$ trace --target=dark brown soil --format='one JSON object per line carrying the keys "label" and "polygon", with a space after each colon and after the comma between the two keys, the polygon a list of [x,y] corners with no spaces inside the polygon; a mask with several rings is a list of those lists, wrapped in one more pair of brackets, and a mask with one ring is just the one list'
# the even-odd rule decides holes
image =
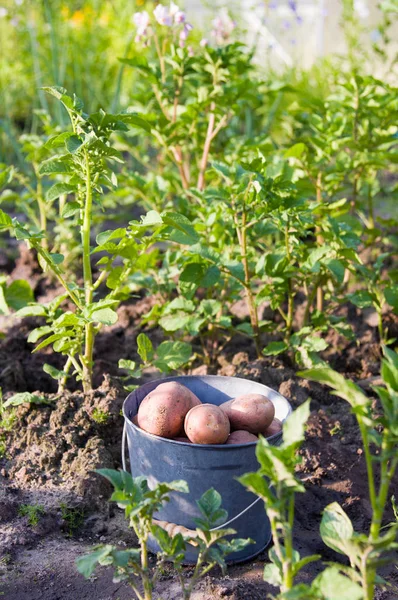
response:
{"label": "dark brown soil", "polygon": [[[18,391],[46,392],[51,405],[21,406],[17,409],[17,422],[7,437],[6,454],[0,464],[0,596],[8,600],[104,600],[133,598],[133,594],[125,583],[113,583],[110,570],[101,570],[88,582],[77,573],[74,563],[76,557],[87,552],[98,542],[132,545],[135,541],[119,510],[108,503],[109,489],[104,480],[93,472],[98,467],[120,467],[120,446],[123,421],[120,411],[126,393],[116,378],[119,357],[135,359],[135,339],[139,329],[139,317],[155,303],[157,299],[141,298],[119,308],[119,322],[98,336],[95,377],[97,389],[88,396],[73,390],[57,398],[53,380],[40,369],[44,361],[62,367],[50,351],[31,355],[32,346],[26,342],[29,331],[38,323],[33,319],[7,324],[7,337],[0,341],[0,384],[6,396]],[[237,337],[229,343],[212,369],[199,364],[191,371],[196,374],[210,372],[259,381],[279,391],[296,407],[310,397],[312,411],[298,471],[307,491],[296,496],[295,548],[303,555],[320,553],[325,561],[342,560],[323,544],[319,535],[319,525],[323,508],[333,501],[339,502],[348,513],[357,531],[367,532],[370,516],[365,466],[358,429],[347,404],[333,396],[323,387],[297,377],[291,365],[280,357],[255,360],[253,346],[244,338]],[[371,313],[361,313],[349,303],[338,310],[355,329],[357,339],[351,343],[334,333],[329,334],[330,349],[325,354],[333,367],[354,380],[367,380],[378,375],[380,359],[376,325]],[[193,600],[230,598],[234,600],[262,600],[276,590],[262,581],[262,569],[267,557],[266,551],[250,564],[231,567],[226,578],[216,570],[198,586]],[[40,278],[33,264],[25,257],[11,276],[31,280],[36,294],[44,298],[55,293],[54,285]],[[177,583],[170,570],[160,581],[155,597],[165,600],[180,599]],[[25,504],[43,506],[37,525],[29,524],[28,516],[19,516],[20,507]],[[320,562],[306,568],[301,579],[309,581],[323,567]],[[397,335],[398,321],[391,313],[384,318],[391,335]],[[376,600],[392,600],[398,598],[398,593],[394,590],[377,592]],[[383,574],[392,585],[398,586],[398,572],[391,568]],[[398,486],[396,481],[392,492],[398,497]]]}

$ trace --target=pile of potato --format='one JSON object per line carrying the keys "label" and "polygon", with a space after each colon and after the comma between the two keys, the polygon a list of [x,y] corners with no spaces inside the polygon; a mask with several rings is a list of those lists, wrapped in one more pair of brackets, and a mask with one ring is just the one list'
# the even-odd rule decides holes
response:
{"label": "pile of potato", "polygon": [[187,388],[178,382],[166,382],[159,385],[142,400],[137,414],[133,421],[136,425],[145,431],[155,435],[187,443],[202,444],[239,444],[258,441],[258,434],[268,437],[282,430],[282,424],[275,416],[274,404],[265,396],[258,394],[245,394],[230,400],[218,406],[201,402],[197,396]]}

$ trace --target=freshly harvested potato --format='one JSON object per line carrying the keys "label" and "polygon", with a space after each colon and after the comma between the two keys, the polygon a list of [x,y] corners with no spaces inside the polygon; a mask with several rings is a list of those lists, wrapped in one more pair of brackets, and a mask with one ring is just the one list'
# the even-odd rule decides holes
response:
{"label": "freshly harvested potato", "polygon": [[269,426],[263,433],[264,437],[269,437],[273,435],[282,431],[282,422],[278,419],[276,418],[275,417]]}
{"label": "freshly harvested potato", "polygon": [[138,414],[138,426],[145,431],[152,434],[167,438],[174,438],[179,436],[183,431],[183,427],[185,416],[191,408],[200,404],[200,401],[189,389],[177,382],[166,382],[159,385],[143,399],[139,407]]}
{"label": "freshly harvested potato", "polygon": [[165,382],[158,385],[152,393],[156,392],[157,393],[163,392],[177,394],[183,396],[183,395],[190,399],[191,405],[192,407],[201,404],[200,399],[190,390],[185,386],[178,382],[169,381],[171,382]]}
{"label": "freshly harvested potato", "polygon": [[217,406],[210,404],[203,404],[192,407],[185,418],[185,422],[184,426],[186,434],[192,443],[199,444],[224,444],[229,436],[230,430],[230,424],[226,413]]}
{"label": "freshly harvested potato", "polygon": [[247,431],[243,430],[236,430],[231,433],[226,442],[226,445],[238,444],[242,444],[252,442],[257,442],[258,440],[257,436]]}
{"label": "freshly harvested potato", "polygon": [[132,422],[137,426],[139,426],[138,423],[138,414],[137,414],[132,418]]}
{"label": "freshly harvested potato", "polygon": [[244,430],[254,434],[257,434],[266,430],[273,420],[275,413],[275,409],[273,404],[266,396],[258,394],[246,394],[235,398],[220,405],[220,407],[228,417],[231,425],[231,430]]}

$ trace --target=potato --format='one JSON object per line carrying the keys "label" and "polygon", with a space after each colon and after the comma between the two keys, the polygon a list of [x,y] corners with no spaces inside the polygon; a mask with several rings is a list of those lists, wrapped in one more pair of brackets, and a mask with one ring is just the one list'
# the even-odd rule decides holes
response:
{"label": "potato", "polygon": [[265,437],[269,437],[273,435],[282,431],[282,423],[279,419],[275,418],[273,420],[267,429],[263,432],[263,436]]}
{"label": "potato", "polygon": [[254,434],[257,434],[266,430],[274,418],[275,410],[273,403],[265,396],[258,394],[246,394],[235,398],[220,405],[220,407],[228,417],[231,425],[231,430],[244,430]]}
{"label": "potato", "polygon": [[185,418],[185,431],[190,441],[196,444],[222,444],[226,442],[230,432],[230,424],[227,415],[217,406],[210,404],[202,404],[191,408]]}
{"label": "potato", "polygon": [[178,382],[169,381],[171,382],[165,382],[157,386],[151,393],[155,392],[165,392],[170,393],[168,392],[174,393],[180,395],[184,395],[190,399],[192,407],[201,404],[201,402],[199,398],[185,386]]}
{"label": "potato", "polygon": [[132,419],[132,423],[136,425],[137,427],[139,426],[138,423],[138,414],[136,414]]}
{"label": "potato", "polygon": [[258,437],[251,433],[247,431],[243,430],[236,430],[231,433],[226,442],[226,445],[239,444],[243,444],[251,442],[258,442]]}
{"label": "potato", "polygon": [[159,385],[143,399],[139,407],[138,414],[138,426],[145,431],[161,437],[170,438],[178,437],[183,431],[183,427],[185,416],[191,408],[200,404],[200,400],[186,387],[177,382],[166,382]]}

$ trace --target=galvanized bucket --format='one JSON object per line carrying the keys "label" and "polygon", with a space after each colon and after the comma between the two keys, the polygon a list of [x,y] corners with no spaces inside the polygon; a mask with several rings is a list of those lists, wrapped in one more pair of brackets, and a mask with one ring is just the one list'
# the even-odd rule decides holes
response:
{"label": "galvanized bucket", "polygon": [[[255,453],[255,442],[236,445],[198,445],[175,441],[150,434],[137,427],[132,421],[143,398],[163,381],[178,381],[197,395],[202,402],[218,405],[242,394],[255,393],[266,395],[274,404],[276,417],[283,422],[292,410],[290,404],[281,394],[262,384],[241,378],[214,376],[182,376],[152,381],[131,392],[123,404],[124,424],[122,455],[123,467],[126,471],[125,454],[125,441],[127,436],[131,472],[133,477],[145,476],[150,486],[160,482],[184,479],[189,485],[189,494],[172,494],[170,499],[156,516],[157,520],[182,526],[189,529],[196,529],[194,518],[201,516],[196,502],[204,492],[213,487],[221,494],[224,508],[228,511],[228,521],[219,527],[229,526],[236,530],[236,537],[253,539],[255,543],[236,553],[229,555],[228,562],[240,562],[251,559],[266,548],[271,538],[270,527],[262,501],[247,491],[236,479],[242,474],[259,469]],[[186,563],[196,562],[195,549],[186,553]],[[281,432],[267,439],[277,446],[281,441]],[[155,540],[150,540],[150,551],[157,552],[158,548]]]}

